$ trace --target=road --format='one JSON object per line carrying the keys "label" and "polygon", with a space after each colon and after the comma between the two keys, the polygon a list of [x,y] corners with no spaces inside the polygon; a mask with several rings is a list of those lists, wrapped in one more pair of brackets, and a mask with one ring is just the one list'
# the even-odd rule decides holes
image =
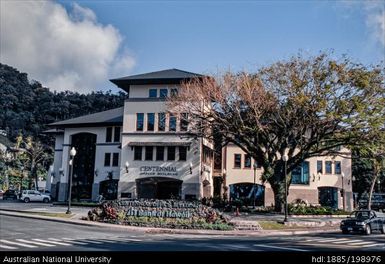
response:
{"label": "road", "polygon": [[0,251],[122,251],[279,251],[296,252],[319,251],[372,251],[385,252],[385,236],[379,233],[370,236],[356,235],[343,235],[339,233],[326,233],[314,235],[282,236],[255,236],[251,237],[245,236],[203,235],[159,234],[152,234],[141,231],[129,231],[118,229],[76,225],[42,220],[0,215]]}

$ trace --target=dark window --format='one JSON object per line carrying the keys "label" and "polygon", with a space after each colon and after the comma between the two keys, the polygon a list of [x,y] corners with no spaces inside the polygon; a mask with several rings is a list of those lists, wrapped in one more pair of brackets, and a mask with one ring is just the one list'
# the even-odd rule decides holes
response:
{"label": "dark window", "polygon": [[146,146],[145,149],[145,160],[153,160],[153,147],[151,146]]}
{"label": "dark window", "polygon": [[244,157],[244,168],[251,168],[251,156],[247,154],[245,154]]}
{"label": "dark window", "polygon": [[112,166],[115,167],[119,166],[119,153],[113,153],[113,157]]}
{"label": "dark window", "polygon": [[149,98],[156,98],[157,96],[157,89],[149,89]]}
{"label": "dark window", "polygon": [[105,153],[104,164],[105,167],[109,167],[110,166],[111,154],[112,153]]}
{"label": "dark window", "polygon": [[187,131],[188,129],[188,113],[181,113],[180,126],[180,131]]}
{"label": "dark window", "polygon": [[175,116],[172,114],[170,114],[169,121],[169,131],[176,131],[176,116]]}
{"label": "dark window", "polygon": [[142,147],[140,146],[135,146],[134,149],[134,160],[142,160]]}
{"label": "dark window", "polygon": [[167,156],[167,160],[175,160],[175,149],[177,149],[173,146],[169,146],[168,149]]}
{"label": "dark window", "polygon": [[121,194],[121,198],[131,198],[132,194],[131,196],[131,193],[127,192],[122,192]]}
{"label": "dark window", "polygon": [[158,131],[165,131],[166,117],[165,113],[158,113]]}
{"label": "dark window", "polygon": [[173,88],[172,90],[171,88],[170,95],[173,96],[177,96],[178,94],[178,89],[177,88]]}
{"label": "dark window", "polygon": [[309,162],[305,161],[306,162],[303,162],[301,166],[296,167],[292,172],[292,179],[291,183],[294,184],[309,184]]}
{"label": "dark window", "polygon": [[341,174],[341,161],[335,161],[335,174]]}
{"label": "dark window", "polygon": [[241,156],[243,155],[239,154],[234,154],[234,168],[241,168]]}
{"label": "dark window", "polygon": [[153,113],[148,113],[147,116],[147,131],[154,131],[155,121],[155,114]]}
{"label": "dark window", "polygon": [[142,113],[137,113],[137,117],[136,128],[137,131],[143,131],[143,130],[144,114]]}
{"label": "dark window", "polygon": [[168,90],[166,89],[160,89],[160,98],[166,98],[168,95]]}
{"label": "dark window", "polygon": [[330,161],[325,161],[325,173],[328,174],[332,174],[332,162]]}
{"label": "dark window", "polygon": [[164,159],[164,148],[163,146],[160,146],[156,147],[156,160],[159,161],[163,161]]}
{"label": "dark window", "polygon": [[318,160],[317,163],[317,173],[321,173],[322,175],[323,171],[323,161]]}
{"label": "dark window", "polygon": [[112,127],[107,127],[106,132],[106,142],[111,142],[112,140]]}
{"label": "dark window", "polygon": [[179,148],[179,160],[182,161],[186,161],[187,159],[187,147],[181,146]]}
{"label": "dark window", "polygon": [[114,142],[120,142],[120,137],[121,127],[115,127],[114,136]]}

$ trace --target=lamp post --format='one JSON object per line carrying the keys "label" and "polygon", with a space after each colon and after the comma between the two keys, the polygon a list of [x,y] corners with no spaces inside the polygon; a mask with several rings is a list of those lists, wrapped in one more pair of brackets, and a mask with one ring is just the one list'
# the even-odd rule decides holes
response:
{"label": "lamp post", "polygon": [[254,195],[253,196],[253,209],[255,209],[256,192],[256,176],[257,162],[254,162],[253,166],[254,172],[253,190],[254,194],[253,192]]}
{"label": "lamp post", "polygon": [[288,155],[286,153],[286,149],[285,152],[283,156],[282,155],[282,159],[284,162],[284,167],[285,185],[285,215],[284,222],[287,222],[288,220],[288,195],[287,172],[287,167]]}
{"label": "lamp post", "polygon": [[380,186],[381,188],[380,184],[381,182],[379,178],[377,179],[378,189],[378,193],[380,193]]}
{"label": "lamp post", "polygon": [[345,175],[343,171],[341,174],[342,182],[342,199],[343,207],[343,211],[345,211],[345,200],[344,185],[344,179]]}
{"label": "lamp post", "polygon": [[69,185],[68,202],[68,208],[66,214],[71,214],[71,210],[70,209],[71,205],[71,201],[72,185],[72,181],[73,169],[74,163],[73,163],[75,155],[76,155],[76,150],[73,146],[72,149],[70,151],[70,158],[71,158],[69,162],[70,168],[69,181]]}

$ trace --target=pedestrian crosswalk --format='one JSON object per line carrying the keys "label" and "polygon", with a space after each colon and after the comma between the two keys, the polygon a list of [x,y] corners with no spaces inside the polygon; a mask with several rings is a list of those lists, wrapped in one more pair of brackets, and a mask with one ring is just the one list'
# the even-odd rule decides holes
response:
{"label": "pedestrian crosswalk", "polygon": [[0,239],[0,251],[17,250],[43,250],[46,248],[62,247],[79,246],[85,246],[100,245],[114,243],[120,243],[139,242],[143,240],[132,238],[123,237],[99,238],[90,238],[41,238],[19,239]]}
{"label": "pedestrian crosswalk", "polygon": [[313,239],[307,239],[305,240],[307,244],[327,244],[331,246],[335,245],[336,246],[344,246],[355,247],[376,248],[385,248],[385,242],[371,241],[366,241],[362,239],[350,238],[315,238]]}

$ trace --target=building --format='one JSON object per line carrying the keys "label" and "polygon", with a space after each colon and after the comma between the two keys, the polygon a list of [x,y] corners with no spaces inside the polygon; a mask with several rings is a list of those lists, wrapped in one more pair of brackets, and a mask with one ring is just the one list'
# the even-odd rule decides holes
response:
{"label": "building", "polygon": [[[305,160],[302,165],[292,172],[291,176],[292,178],[288,193],[288,203],[292,203],[299,199],[310,204],[317,204],[334,208],[345,209],[349,211],[353,209],[352,175],[351,166],[350,151],[345,148],[338,150],[345,155],[338,156],[331,156],[313,157]],[[237,199],[252,200],[254,195],[256,199],[256,205],[262,205],[269,206],[274,204],[274,196],[270,184],[261,182],[261,177],[263,170],[260,165],[261,162],[256,161],[234,144],[229,144],[223,148],[223,171],[225,171],[225,181],[230,199]],[[254,188],[254,181],[256,184]]]}
{"label": "building", "polygon": [[[230,144],[221,149],[214,151],[214,144],[203,138],[197,138],[189,133],[189,117],[184,113],[175,116],[166,112],[165,99],[177,92],[182,82],[195,78],[201,78],[202,75],[175,69],[161,71],[125,77],[110,80],[128,94],[124,107],[49,124],[53,128],[46,132],[56,135],[54,166],[52,172],[53,179],[51,189],[52,195],[60,201],[67,200],[68,180],[70,176],[70,150],[73,146],[77,151],[73,164],[73,192],[72,196],[80,200],[97,200],[100,194],[109,198],[171,198],[192,199],[222,195],[224,190],[231,199],[246,198],[251,199],[255,196],[257,205],[270,205],[274,202],[272,190],[268,184],[263,184],[260,179],[262,171],[260,167],[253,168],[254,161],[237,146]],[[306,160],[301,168],[293,172],[293,178],[288,197],[289,202],[300,198],[314,204],[319,204],[342,208],[342,198],[339,194],[343,188],[346,209],[352,209],[351,160],[343,158],[322,157]]]}
{"label": "building", "polygon": [[73,146],[77,151],[73,164],[73,197],[82,200],[97,200],[100,194],[113,198],[168,198],[195,199],[212,196],[212,144],[203,138],[196,138],[189,133],[189,119],[187,115],[181,112],[177,117],[166,112],[165,101],[167,97],[177,92],[181,82],[202,77],[201,75],[175,69],[161,71],[110,80],[115,84],[127,92],[128,96],[123,107],[50,124],[52,128],[46,133],[52,133],[56,136],[52,191],[53,195],[60,201],[67,200],[68,186],[70,171],[70,150]]}

